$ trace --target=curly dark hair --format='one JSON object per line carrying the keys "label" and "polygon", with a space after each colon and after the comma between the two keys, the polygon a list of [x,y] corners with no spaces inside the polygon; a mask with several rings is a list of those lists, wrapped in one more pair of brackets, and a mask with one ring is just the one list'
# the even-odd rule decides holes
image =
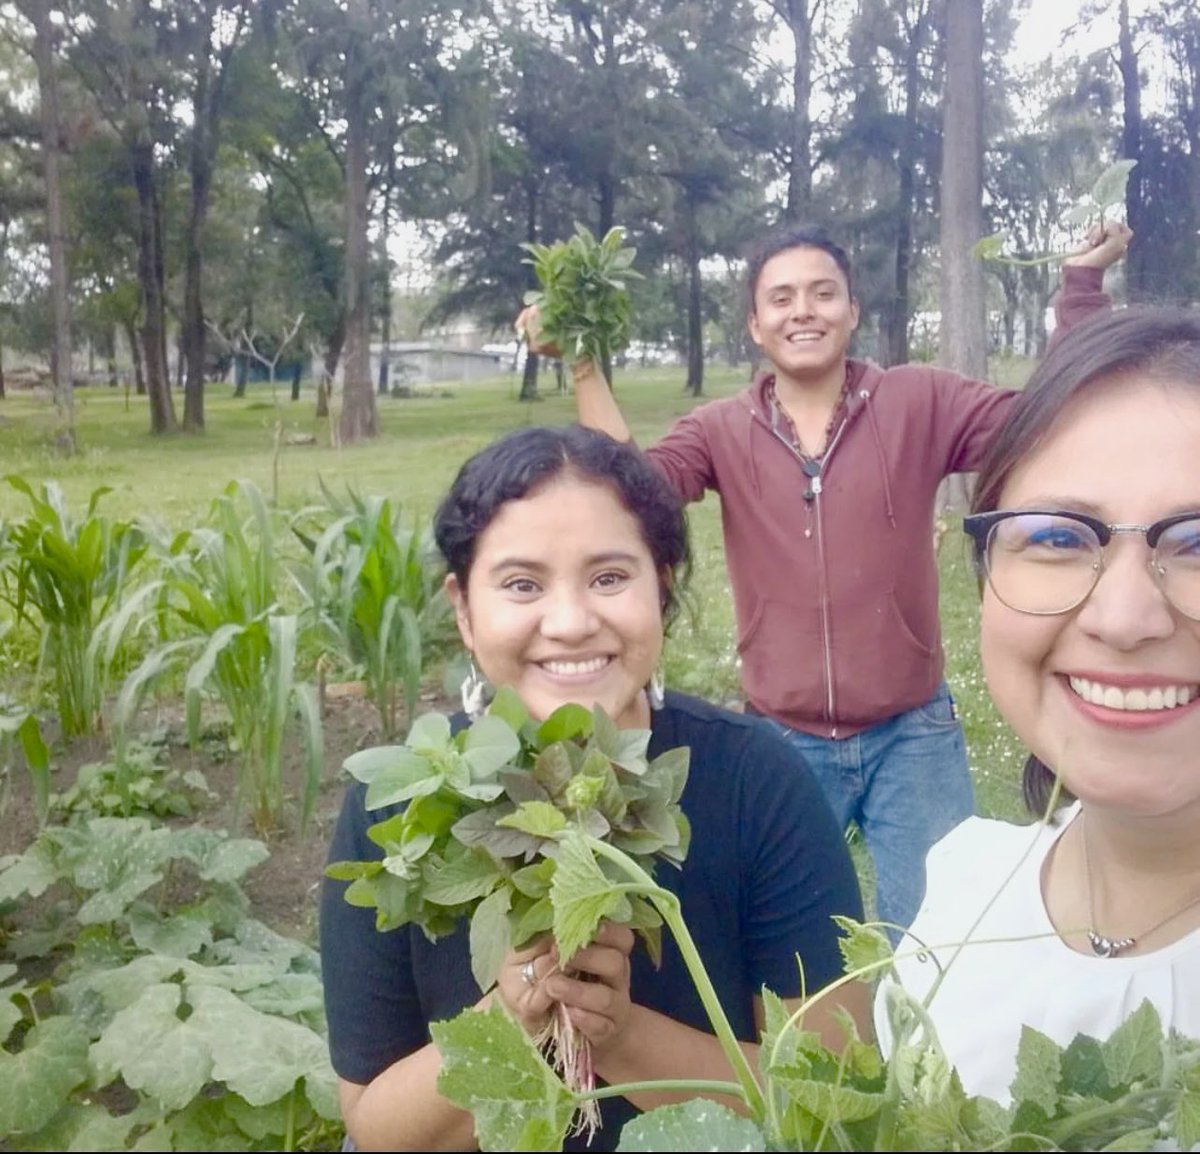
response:
{"label": "curly dark hair", "polygon": [[637,522],[658,571],[665,627],[677,616],[681,592],[692,563],[684,505],[646,456],[630,442],[620,442],[602,432],[574,424],[561,427],[530,426],[505,434],[467,460],[436,511],[433,524],[437,547],[462,588],[466,588],[479,538],[506,503],[527,497],[535,490],[566,474],[609,487]]}

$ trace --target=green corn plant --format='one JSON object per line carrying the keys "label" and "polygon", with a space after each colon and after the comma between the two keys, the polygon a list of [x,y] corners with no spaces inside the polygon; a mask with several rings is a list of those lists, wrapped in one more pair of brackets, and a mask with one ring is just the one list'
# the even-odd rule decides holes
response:
{"label": "green corn plant", "polygon": [[16,623],[37,630],[41,636],[38,677],[51,673],[63,737],[69,738],[100,731],[106,693],[114,677],[118,657],[143,601],[128,605],[133,577],[147,549],[144,533],[131,521],[107,519],[97,512],[98,503],[110,489],[101,486],[92,492],[83,519],[72,518],[59,485],[49,481],[38,492],[21,476],[9,475],[6,481],[29,500],[30,512],[7,527],[4,564],[0,565],[0,598],[12,608]]}
{"label": "green corn plant", "polygon": [[45,825],[48,818],[50,805],[50,760],[39,722],[35,714],[0,693],[0,817],[6,808],[8,786],[16,753],[19,748],[30,776],[33,792],[35,811],[40,825]]}
{"label": "green corn plant", "polygon": [[115,711],[120,731],[125,734],[147,690],[166,676],[182,674],[188,736],[193,745],[200,737],[203,704],[213,698],[229,716],[231,749],[241,758],[237,802],[249,810],[255,829],[266,835],[281,826],[284,811],[283,754],[293,715],[299,713],[306,756],[301,787],[300,829],[305,830],[315,805],[322,769],[323,735],[314,687],[295,676],[300,621],[297,615],[284,612],[276,598],[281,574],[272,515],[259,489],[250,482],[232,482],[213,503],[209,524],[179,535],[171,545],[171,558],[164,563],[163,594],[175,622],[174,635],[149,651],[124,684]]}
{"label": "green corn plant", "polygon": [[[429,526],[407,526],[388,498],[350,492],[348,502],[341,502],[322,484],[326,505],[300,513],[291,526],[306,552],[306,563],[293,567],[292,574],[306,604],[306,611],[333,652],[352,670],[361,671],[387,741],[399,736],[401,698],[407,720],[414,718],[427,650],[441,646],[450,632],[448,603],[441,589],[442,568],[435,558]],[[335,518],[317,533],[305,526],[315,516],[319,521],[331,515]]]}

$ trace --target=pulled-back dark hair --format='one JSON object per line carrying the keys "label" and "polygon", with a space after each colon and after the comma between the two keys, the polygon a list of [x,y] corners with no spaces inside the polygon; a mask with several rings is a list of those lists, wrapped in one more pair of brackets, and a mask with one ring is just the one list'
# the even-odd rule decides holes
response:
{"label": "pulled-back dark hair", "polygon": [[636,521],[658,572],[665,625],[677,615],[680,591],[690,569],[691,558],[684,505],[643,453],[631,443],[617,441],[604,433],[575,424],[561,427],[529,426],[503,435],[466,461],[433,517],[436,545],[462,589],[466,589],[479,538],[506,503],[527,497],[540,487],[568,475],[609,487]]}
{"label": "pulled-back dark hair", "polygon": [[781,253],[800,248],[814,248],[825,252],[832,258],[845,278],[848,295],[853,299],[853,287],[850,260],[845,250],[820,226],[790,223],[779,227],[763,236],[752,247],[747,256],[746,287],[748,298],[748,312],[754,312],[755,292],[764,267],[768,261]]}
{"label": "pulled-back dark hair", "polygon": [[[1136,305],[1114,312],[1098,313],[1068,331],[1033,373],[985,455],[977,475],[971,503],[971,513],[994,511],[1013,469],[1037,449],[1068,404],[1087,389],[1122,376],[1134,375],[1152,381],[1190,385],[1200,391],[1200,311],[1166,305]],[[1033,754],[1026,762],[1023,778],[1023,795],[1026,806],[1035,816],[1042,816],[1050,800],[1056,774]],[[985,557],[978,545],[975,554],[976,575],[983,586]],[[1064,787],[1062,795],[1068,801],[1072,796]]]}

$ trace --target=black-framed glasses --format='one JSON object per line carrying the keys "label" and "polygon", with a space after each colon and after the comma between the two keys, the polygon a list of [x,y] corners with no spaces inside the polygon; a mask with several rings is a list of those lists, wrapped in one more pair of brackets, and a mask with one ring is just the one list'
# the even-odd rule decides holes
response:
{"label": "black-framed glasses", "polygon": [[1103,574],[1105,550],[1115,534],[1141,534],[1151,552],[1149,568],[1167,600],[1182,615],[1200,622],[1200,511],[1179,514],[1149,524],[1109,524],[1086,514],[1054,510],[1001,510],[964,517],[963,528],[973,539],[977,566],[1000,601],[1018,612],[1039,615],[1053,615],[1071,611],[1086,600]]}

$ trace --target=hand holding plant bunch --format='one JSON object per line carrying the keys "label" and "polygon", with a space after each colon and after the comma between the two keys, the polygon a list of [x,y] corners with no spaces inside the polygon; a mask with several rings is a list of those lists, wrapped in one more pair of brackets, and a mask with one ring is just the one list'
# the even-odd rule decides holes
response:
{"label": "hand holding plant bunch", "polygon": [[515,324],[520,336],[529,338],[531,351],[564,358],[570,365],[585,359],[603,367],[629,344],[631,314],[627,282],[642,277],[632,267],[637,250],[623,245],[624,229],[614,226],[598,241],[586,227],[577,223],[574,237],[551,245],[527,244],[522,246],[532,255],[524,262],[533,265],[540,287],[525,294],[525,308]]}
{"label": "hand holding plant bunch", "polygon": [[[432,941],[459,930],[468,921],[472,972],[482,992],[493,988],[505,963],[520,965],[527,989],[513,1001],[521,1017],[546,1008],[538,987],[560,967],[567,977],[587,978],[597,952],[629,949],[635,933],[658,963],[662,917],[643,895],[615,882],[621,875],[614,862],[631,865],[646,882],[657,859],[679,866],[686,854],[691,830],[678,805],[687,778],[688,750],[679,748],[648,760],[649,730],[619,729],[603,710],[565,704],[538,725],[511,690],[501,689],[484,716],[455,734],[447,717],[432,712],[415,720],[405,744],[364,749],[346,760],[347,771],[367,786],[365,808],[397,807],[397,812],[372,826],[368,836],[384,850],[380,860],[331,863],[328,876],[350,882],[344,897],[353,905],[376,908],[376,927],[384,932],[412,922]],[[596,1086],[586,1032],[576,1027],[561,1005],[551,1005],[547,1026],[534,1041],[569,1088],[585,1095]],[[595,1098],[581,1097],[577,1128],[594,1130],[599,1116]]]}
{"label": "hand holding plant bunch", "polygon": [[1096,267],[1106,267],[1122,254],[1132,234],[1126,225],[1110,217],[1110,210],[1123,204],[1128,177],[1137,162],[1123,159],[1111,165],[1099,176],[1089,193],[1079,200],[1063,217],[1061,223],[1065,227],[1089,225],[1088,236],[1083,246],[1074,252],[1050,253],[1036,256],[1018,257],[1004,254],[1010,240],[1008,232],[1002,231],[982,239],[975,245],[974,252],[979,259],[1023,267],[1057,263],[1090,264]]}

